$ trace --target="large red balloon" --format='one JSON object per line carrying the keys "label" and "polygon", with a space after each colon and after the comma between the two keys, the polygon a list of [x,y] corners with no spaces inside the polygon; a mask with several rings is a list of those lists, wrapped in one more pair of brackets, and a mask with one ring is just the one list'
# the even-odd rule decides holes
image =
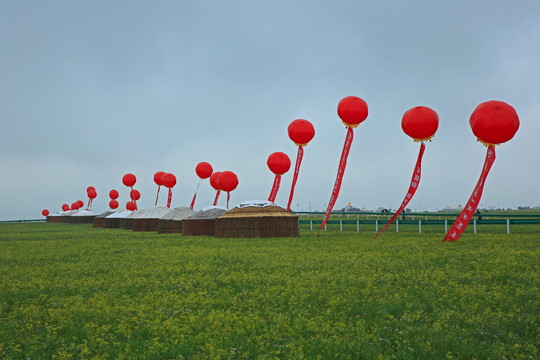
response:
{"label": "large red balloon", "polygon": [[87,193],[88,193],[93,190],[93,191],[97,190],[92,186],[89,186],[87,189]]}
{"label": "large red balloon", "polygon": [[42,210],[41,214],[46,217],[47,216],[49,215],[49,211],[47,209],[43,209],[45,210]]}
{"label": "large red balloon", "polygon": [[80,206],[78,202],[74,202],[73,204],[72,202],[71,209],[72,210],[76,210],[80,208]]}
{"label": "large red balloon", "polygon": [[135,211],[136,207],[136,203],[134,201],[130,201],[126,203],[126,209],[131,211]]}
{"label": "large red balloon", "polygon": [[162,176],[166,173],[162,171],[159,171],[155,173],[154,178],[154,182],[159,186],[163,185],[162,180]]}
{"label": "large red balloon", "polygon": [[201,179],[205,179],[209,178],[212,174],[213,173],[213,169],[211,165],[207,162],[200,162],[196,167],[196,173]]}
{"label": "large red balloon", "polygon": [[168,188],[173,188],[176,184],[176,178],[173,174],[169,173],[164,173],[161,180],[163,185]]}
{"label": "large red balloon", "polygon": [[109,192],[109,197],[114,200],[118,198],[119,196],[119,194],[117,190],[113,189]]}
{"label": "large red balloon", "polygon": [[140,199],[140,192],[137,190],[133,189],[130,193],[130,198],[135,201],[136,201]]}
{"label": "large red balloon", "polygon": [[110,199],[109,205],[111,209],[115,209],[118,208],[119,204],[117,200],[113,199],[111,201]]}
{"label": "large red balloon", "polygon": [[481,141],[486,144],[500,144],[508,141],[514,137],[519,127],[520,123],[516,110],[511,106],[505,102],[492,100],[479,104],[470,117],[470,125],[475,136]]}
{"label": "large red balloon", "polygon": [[223,171],[219,176],[217,180],[218,182],[218,186],[219,186],[221,190],[228,192],[233,191],[238,185],[238,180],[237,175],[230,171]]}
{"label": "large red balloon", "polygon": [[301,146],[306,146],[313,138],[315,134],[315,130],[311,122],[303,119],[297,119],[292,122],[288,127],[288,133],[289,137],[296,145]]}
{"label": "large red balloon", "polygon": [[269,168],[274,174],[278,175],[282,175],[287,172],[290,168],[291,162],[289,158],[285,153],[281,152],[274,152],[268,157],[267,164]]}
{"label": "large red balloon", "polygon": [[355,96],[349,96],[344,98],[339,102],[337,111],[338,115],[345,124],[350,127],[356,127],[367,118],[368,114],[368,108],[366,102],[360,98]]}
{"label": "large red balloon", "polygon": [[97,192],[94,190],[90,190],[88,193],[88,197],[91,199],[95,199],[97,196]]}
{"label": "large red balloon", "polygon": [[213,188],[217,191],[222,190],[219,185],[218,183],[218,179],[221,173],[222,172],[213,172],[213,173],[210,178],[210,183]]}
{"label": "large red balloon", "polygon": [[136,182],[136,178],[134,174],[129,173],[124,175],[122,181],[124,185],[128,187],[132,187]]}
{"label": "large red balloon", "polygon": [[79,200],[75,203],[77,203],[79,208],[85,207],[84,206],[84,202],[81,200]]}
{"label": "large red balloon", "polygon": [[422,106],[418,106],[407,110],[403,116],[401,125],[404,132],[416,141],[427,141],[433,137],[438,128],[439,118],[436,112],[428,107]]}
{"label": "large red balloon", "polygon": [[68,211],[70,210],[70,206],[67,204],[63,204],[62,206],[62,210],[64,211]]}

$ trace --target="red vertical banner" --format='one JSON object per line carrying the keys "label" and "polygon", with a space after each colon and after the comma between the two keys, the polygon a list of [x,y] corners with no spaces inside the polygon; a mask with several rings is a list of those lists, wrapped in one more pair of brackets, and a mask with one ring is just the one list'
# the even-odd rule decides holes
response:
{"label": "red vertical banner", "polygon": [[320,236],[320,232],[324,227],[329,217],[335,203],[339,194],[345,168],[347,163],[347,159],[353,138],[353,131],[352,127],[348,126],[348,130],[342,152],[337,174],[334,187],[331,196],[325,215],[323,221],[319,230],[318,236]]}
{"label": "red vertical banner", "polygon": [[388,227],[399,215],[405,208],[415,193],[419,184],[421,176],[421,163],[423,155],[425,150],[425,146],[423,142],[422,142],[417,160],[411,181],[409,189],[400,207],[393,216],[388,222],[383,229],[379,231],[376,235],[372,237],[373,239],[380,235],[384,231],[388,228]]}
{"label": "red vertical banner", "polygon": [[227,192],[227,210],[228,208],[230,197],[230,192]]}
{"label": "red vertical banner", "polygon": [[167,208],[170,208],[171,203],[172,199],[172,188],[169,188],[168,197],[167,204]]}
{"label": "red vertical banner", "polygon": [[457,241],[469,223],[477,208],[481,198],[485,181],[496,158],[494,145],[490,145],[487,150],[486,158],[484,164],[479,180],[475,188],[473,193],[462,211],[442,241]]}
{"label": "red vertical banner", "polygon": [[303,155],[303,147],[299,145],[297,156],[294,174],[292,182],[290,194],[287,206],[287,211],[290,211],[290,207],[293,199],[294,191],[298,176],[300,167],[302,161]]}
{"label": "red vertical banner", "polygon": [[217,190],[215,199],[213,205],[214,206],[216,206],[218,201],[218,200],[221,190]]}
{"label": "red vertical banner", "polygon": [[193,198],[191,203],[190,208],[191,209],[193,210],[194,205],[196,198],[198,189],[199,189],[201,181],[203,180],[201,179],[200,179],[197,187]]}
{"label": "red vertical banner", "polygon": [[157,206],[158,202],[159,195],[160,189],[160,185],[158,185],[158,189],[155,203],[155,206]]}
{"label": "red vertical banner", "polygon": [[277,195],[277,193],[279,189],[281,177],[280,175],[276,175],[275,178],[271,192],[269,196],[268,201],[269,201],[273,203],[274,202]]}

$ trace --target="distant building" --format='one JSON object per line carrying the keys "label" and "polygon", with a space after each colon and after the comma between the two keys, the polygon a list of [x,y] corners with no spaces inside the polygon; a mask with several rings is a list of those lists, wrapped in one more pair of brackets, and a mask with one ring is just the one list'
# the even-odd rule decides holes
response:
{"label": "distant building", "polygon": [[351,203],[348,203],[343,209],[342,207],[342,212],[359,212],[360,210],[359,208],[353,207]]}

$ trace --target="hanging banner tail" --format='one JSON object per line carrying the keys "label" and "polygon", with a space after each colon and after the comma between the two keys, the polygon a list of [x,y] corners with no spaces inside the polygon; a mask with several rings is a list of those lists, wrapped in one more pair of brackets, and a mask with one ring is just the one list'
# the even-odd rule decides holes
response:
{"label": "hanging banner tail", "polygon": [[279,189],[281,176],[280,175],[276,175],[274,181],[272,189],[268,199],[270,202],[274,203],[277,193]]}
{"label": "hanging banner tail", "polygon": [[483,168],[478,182],[469,200],[443,240],[444,241],[457,241],[469,223],[477,208],[481,198],[485,181],[494,162],[496,157],[495,152],[495,148],[491,144],[488,148]]}
{"label": "hanging banner tail", "polygon": [[320,236],[320,232],[324,227],[329,217],[335,203],[339,194],[340,189],[342,181],[344,171],[347,163],[347,159],[353,138],[353,129],[349,126],[342,152],[337,174],[334,187],[331,196],[325,215],[323,221],[319,230],[318,236]]}
{"label": "hanging banner tail", "polygon": [[218,201],[218,200],[221,190],[217,190],[216,192],[216,196],[214,201],[213,206],[216,206]]}
{"label": "hanging banner tail", "polygon": [[230,193],[231,192],[227,192],[227,210],[229,207]]}
{"label": "hanging banner tail", "polygon": [[171,203],[172,199],[172,188],[169,188],[168,197],[167,204],[167,208],[170,208]]}
{"label": "hanging banner tail", "polygon": [[299,145],[297,156],[294,174],[291,187],[289,198],[287,206],[287,211],[290,211],[290,208],[294,194],[294,191],[298,176],[300,167],[302,161],[303,155],[303,147]]}
{"label": "hanging banner tail", "polygon": [[191,210],[193,210],[194,205],[196,198],[197,194],[201,181],[201,179],[200,179],[198,184],[192,201],[190,207]]}
{"label": "hanging banner tail", "polygon": [[[138,210],[138,208],[136,200],[132,199],[133,203],[134,201],[135,206],[135,210]],[[130,187],[131,189],[132,192],[134,190],[132,186]],[[131,195],[131,192],[130,193]],[[131,196],[130,197],[131,199]]]}
{"label": "hanging banner tail", "polygon": [[157,206],[158,202],[159,195],[160,189],[160,185],[158,185],[157,195],[156,197],[155,206]]}
{"label": "hanging banner tail", "polygon": [[420,181],[421,175],[421,163],[423,155],[425,150],[425,146],[423,142],[422,142],[417,160],[411,181],[409,189],[400,207],[393,216],[384,227],[383,229],[379,231],[376,235],[372,237],[374,239],[387,229],[390,225],[399,215],[405,208],[415,193],[418,187]]}

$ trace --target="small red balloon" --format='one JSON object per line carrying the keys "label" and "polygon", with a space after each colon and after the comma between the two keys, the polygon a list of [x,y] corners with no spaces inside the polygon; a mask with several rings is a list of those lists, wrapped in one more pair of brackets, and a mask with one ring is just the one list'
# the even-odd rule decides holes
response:
{"label": "small red balloon", "polygon": [[520,122],[516,110],[511,106],[505,102],[492,100],[479,104],[470,117],[470,125],[475,136],[484,143],[490,145],[500,144],[508,141],[513,138],[519,128]]}
{"label": "small red balloon", "polygon": [[49,211],[47,209],[43,209],[45,210],[42,210],[41,214],[46,217],[47,216],[49,215]]}
{"label": "small red balloon", "polygon": [[176,184],[176,178],[173,174],[169,173],[164,173],[161,180],[163,185],[168,188],[173,188]]}
{"label": "small red balloon", "polygon": [[84,202],[82,200],[78,200],[77,203],[79,208],[85,207],[84,206]]}
{"label": "small red balloon", "polygon": [[406,111],[403,116],[401,125],[404,132],[416,141],[426,141],[432,138],[435,134],[438,128],[439,118],[436,112],[428,107],[422,106],[417,106]]}
{"label": "small red balloon", "polygon": [[313,138],[315,134],[315,130],[311,122],[303,119],[297,119],[292,122],[288,127],[288,133],[289,137],[296,145],[301,146],[306,146]]}
{"label": "small red balloon", "polygon": [[109,197],[113,200],[117,199],[119,196],[119,194],[117,190],[113,189],[109,192]]}
{"label": "small red balloon", "polygon": [[111,201],[110,199],[109,205],[111,209],[117,209],[119,205],[118,201],[114,199],[112,199]]}
{"label": "small red balloon", "polygon": [[97,190],[92,186],[89,186],[87,189],[87,193],[88,193],[93,190],[93,191]]}
{"label": "small red balloon", "polygon": [[218,182],[218,186],[219,186],[221,190],[228,192],[233,191],[238,185],[238,180],[237,175],[230,171],[223,171],[225,172],[221,172],[217,180]]}
{"label": "small red balloon", "polygon": [[196,170],[196,174],[202,179],[206,179],[209,178],[212,174],[213,173],[213,169],[211,165],[207,162],[200,162],[196,167],[195,172]]}
{"label": "small red balloon", "polygon": [[97,192],[94,190],[92,190],[88,192],[88,197],[91,199],[95,199],[97,196]]}
{"label": "small red balloon", "polygon": [[162,176],[166,173],[162,171],[159,171],[155,173],[154,178],[154,182],[159,186],[163,185],[162,180]]}
{"label": "small red balloon", "polygon": [[130,173],[124,175],[122,181],[124,185],[128,187],[132,187],[136,183],[136,179],[135,175],[134,175]]}
{"label": "small red balloon", "polygon": [[290,169],[291,163],[290,159],[285,153],[281,152],[274,152],[268,157],[267,164],[269,168],[274,174],[278,175],[282,175],[286,173]]}
{"label": "small red balloon", "polygon": [[79,204],[77,202],[73,202],[75,203],[72,203],[71,208],[71,210],[76,210],[80,208]]}
{"label": "small red balloon", "polygon": [[218,181],[219,175],[222,173],[220,172],[213,172],[213,173],[210,178],[210,185],[217,191],[222,190],[219,186]]}
{"label": "small red balloon", "polygon": [[70,210],[70,206],[67,204],[63,204],[62,206],[62,210],[64,211],[68,211]]}
{"label": "small red balloon", "polygon": [[135,201],[139,200],[140,198],[140,193],[139,191],[134,189],[130,193],[130,198]]}
{"label": "small red balloon", "polygon": [[338,115],[345,124],[350,127],[356,127],[367,118],[368,114],[368,108],[366,102],[360,98],[355,96],[349,96],[344,98],[339,102],[337,111]]}
{"label": "small red balloon", "polygon": [[126,203],[126,209],[131,211],[135,211],[136,207],[136,205],[134,201],[130,201]]}

